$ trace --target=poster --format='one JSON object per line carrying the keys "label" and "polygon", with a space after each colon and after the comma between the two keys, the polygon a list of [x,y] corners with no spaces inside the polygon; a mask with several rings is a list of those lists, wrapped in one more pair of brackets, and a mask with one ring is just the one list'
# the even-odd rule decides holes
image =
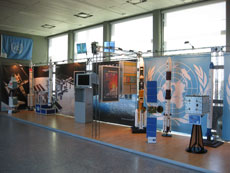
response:
{"label": "poster", "polygon": [[[209,67],[211,59],[211,54],[193,54],[189,55],[181,55],[165,57],[144,58],[145,68],[145,86],[148,81],[157,81],[157,105],[161,106],[165,109],[166,100],[165,102],[166,79],[166,63],[169,57],[172,61],[172,69],[171,92],[171,98],[172,130],[185,133],[191,133],[191,124],[189,124],[189,115],[185,114],[185,110],[184,99],[186,95],[208,95],[209,89]],[[158,118],[157,127],[162,130],[163,123],[163,113],[155,114]],[[206,132],[207,120],[206,122],[207,114],[202,119],[202,129],[204,135]],[[146,90],[145,92],[145,104],[146,102]],[[150,106],[149,104],[145,106]]]}
{"label": "poster", "polygon": [[136,62],[128,61],[121,61],[120,63],[121,79],[121,87],[122,95],[126,95],[135,94],[137,93],[137,64]]}
{"label": "poster", "polygon": [[119,101],[119,89],[120,91],[119,84],[119,67],[111,66],[100,66],[100,70],[101,84],[101,92],[100,99],[101,97],[101,102],[112,102]]}

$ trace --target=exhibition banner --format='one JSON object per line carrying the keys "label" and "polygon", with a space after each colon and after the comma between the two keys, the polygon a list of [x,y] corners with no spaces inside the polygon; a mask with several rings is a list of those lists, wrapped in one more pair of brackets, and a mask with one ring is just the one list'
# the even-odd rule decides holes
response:
{"label": "exhibition banner", "polygon": [[48,91],[48,84],[49,70],[49,66],[37,66],[35,67],[34,68],[34,91],[37,92],[44,91]]}
{"label": "exhibition banner", "polygon": [[66,115],[74,116],[75,94],[75,92],[74,79],[75,78],[74,73],[76,71],[81,71],[85,72],[86,68],[86,64],[84,63],[72,63],[70,64],[61,64],[56,66],[56,90],[57,100],[58,104],[63,108],[60,110],[59,109],[59,113]]}
{"label": "exhibition banner", "polygon": [[14,76],[17,81],[18,85],[18,87],[16,90],[19,105],[18,109],[22,109],[26,108],[27,104],[27,95],[29,92],[29,84],[28,80],[29,76],[29,68],[21,65],[16,64],[18,65],[3,65],[1,66],[2,70],[1,79],[2,79],[1,86],[1,99],[2,111],[6,109],[7,109],[9,101],[9,96],[10,90],[8,86],[9,81],[11,80],[11,76]]}
{"label": "exhibition banner", "polygon": [[10,36],[2,34],[2,39],[1,46],[2,55],[3,55],[7,58],[14,59],[27,60],[31,60],[32,58],[33,40],[31,39],[18,37],[12,36]]}
{"label": "exhibition banner", "polygon": [[[120,93],[119,97],[119,101],[113,102],[100,102],[98,105],[97,95],[96,97],[97,90],[95,90],[94,93],[94,110],[98,110],[98,114],[100,118],[101,122],[102,121],[121,124],[133,126],[134,124],[135,117],[135,113],[137,102],[137,97],[136,92],[135,90],[135,94],[121,95]],[[95,62],[93,65],[93,69],[94,73],[99,71],[99,66],[105,65],[119,67],[119,62],[117,61],[114,61],[110,62],[101,62],[96,64]],[[95,86],[94,89],[96,88]]]}
{"label": "exhibition banner", "polygon": [[228,141],[230,141],[230,67],[229,69],[230,63],[230,54],[225,54],[224,57],[224,97],[223,116],[222,120],[223,124],[222,133],[222,139]]}
{"label": "exhibition banner", "polygon": [[[165,57],[144,58],[145,72],[145,86],[147,83],[147,81],[157,81],[157,105],[162,106],[165,110],[166,99],[165,101],[166,81],[166,70],[167,72],[166,63],[169,57],[172,61],[172,67],[171,90],[171,104],[172,126],[172,130],[175,131],[187,133],[191,133],[191,124],[189,124],[189,115],[185,113],[185,106],[184,99],[186,95],[208,95],[209,89],[209,67],[211,59],[211,54],[202,54],[198,55],[194,54],[192,55],[181,55]],[[164,110],[163,113],[154,114],[158,119],[157,124],[158,128],[162,129],[163,125],[163,120]],[[203,134],[207,133],[206,132],[206,115],[202,119],[202,124]],[[147,94],[145,89],[145,103],[147,107],[152,105],[146,103]]]}

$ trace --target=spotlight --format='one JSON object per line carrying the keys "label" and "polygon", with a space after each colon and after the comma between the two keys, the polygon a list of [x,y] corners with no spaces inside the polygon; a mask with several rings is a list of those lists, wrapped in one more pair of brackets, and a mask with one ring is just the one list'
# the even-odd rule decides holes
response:
{"label": "spotlight", "polygon": [[184,44],[189,44],[192,48],[193,50],[194,48],[194,47],[189,41],[185,41]]}

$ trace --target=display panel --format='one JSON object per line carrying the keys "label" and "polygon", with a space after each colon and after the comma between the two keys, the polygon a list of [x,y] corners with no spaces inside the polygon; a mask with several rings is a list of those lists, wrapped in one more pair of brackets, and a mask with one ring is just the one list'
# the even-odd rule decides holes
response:
{"label": "display panel", "polygon": [[77,44],[77,53],[80,54],[87,53],[86,43],[81,43]]}
{"label": "display panel", "polygon": [[91,87],[91,75],[89,74],[76,74],[76,87]]}
{"label": "display panel", "polygon": [[121,91],[123,95],[128,94],[136,94],[137,92],[137,62],[127,61],[120,61],[120,65],[121,79]]}
{"label": "display panel", "polygon": [[90,81],[89,75],[78,75],[78,85],[83,85],[86,86],[91,84],[89,83]]}
{"label": "display panel", "polygon": [[76,88],[77,84],[77,74],[84,74],[86,72],[84,71],[74,71],[74,84]]}
{"label": "display panel", "polygon": [[113,42],[104,42],[104,52],[115,52],[115,42],[111,41]]}

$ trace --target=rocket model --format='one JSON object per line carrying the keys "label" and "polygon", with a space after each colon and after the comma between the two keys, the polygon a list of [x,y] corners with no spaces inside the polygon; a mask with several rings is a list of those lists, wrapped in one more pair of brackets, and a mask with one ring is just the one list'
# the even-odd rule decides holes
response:
{"label": "rocket model", "polygon": [[170,110],[171,94],[171,79],[172,63],[171,58],[168,58],[167,62],[166,63],[166,69],[167,67],[166,76],[166,86],[165,101],[166,99],[165,111],[163,121],[163,132],[162,136],[169,137],[171,137],[171,114]]}
{"label": "rocket model", "polygon": [[49,72],[48,87],[48,106],[51,106],[52,104],[53,89],[53,69],[52,60],[50,60],[49,65]]}
{"label": "rocket model", "polygon": [[213,77],[214,65],[211,61],[209,68],[209,78],[210,84],[209,88],[210,86],[209,90],[210,94],[209,92],[210,106],[210,111],[207,118],[207,140],[209,140],[210,142],[212,134],[211,131],[212,127],[213,111]]}
{"label": "rocket model", "polygon": [[34,74],[32,61],[30,62],[29,75],[29,94],[27,95],[28,99],[28,101],[27,105],[29,110],[33,110],[34,106],[35,106],[34,93]]}
{"label": "rocket model", "polygon": [[139,90],[137,110],[135,112],[135,125],[136,126],[132,127],[132,132],[135,133],[145,133],[146,131],[146,108],[144,106],[144,64],[143,59],[140,54],[139,57],[140,55],[139,60],[140,58],[139,65],[139,81],[138,92]]}

